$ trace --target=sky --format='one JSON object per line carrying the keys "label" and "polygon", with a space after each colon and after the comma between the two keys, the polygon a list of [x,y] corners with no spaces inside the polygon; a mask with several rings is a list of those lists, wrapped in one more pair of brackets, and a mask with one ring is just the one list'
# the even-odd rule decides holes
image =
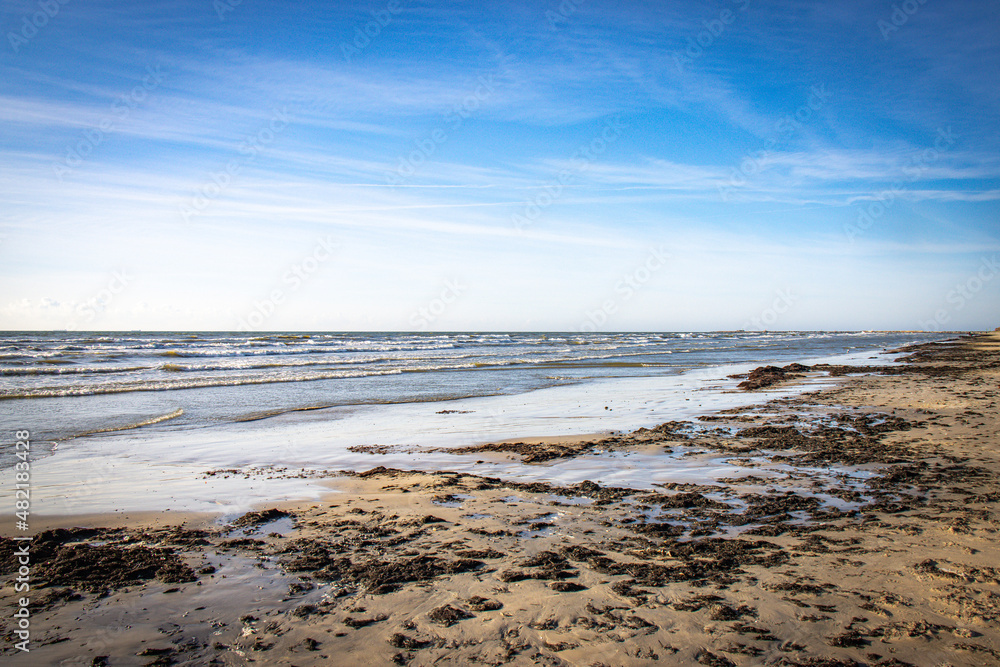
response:
{"label": "sky", "polygon": [[959,0],[646,2],[583,0],[466,3],[407,0],[337,2],[62,0],[3,0],[0,26],[0,329],[575,331],[994,329],[1000,319],[1000,2]]}

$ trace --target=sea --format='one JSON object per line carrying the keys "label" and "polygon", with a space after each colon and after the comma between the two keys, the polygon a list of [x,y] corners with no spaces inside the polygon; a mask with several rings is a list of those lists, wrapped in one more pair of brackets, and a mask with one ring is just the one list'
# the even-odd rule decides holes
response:
{"label": "sea", "polygon": [[[719,459],[690,461],[652,456],[620,460],[617,455],[595,455],[543,466],[449,454],[447,448],[507,439],[622,432],[763,400],[761,394],[736,391],[732,375],[763,364],[816,363],[894,364],[901,346],[949,338],[940,332],[809,332],[541,333],[467,333],[0,332],[0,494],[13,494],[16,432],[29,431],[36,513],[61,514],[162,509],[225,512],[264,501],[320,497],[323,471],[368,469],[380,465],[416,469],[456,470],[558,483],[584,480],[648,487],[667,480],[711,478],[729,473]],[[764,393],[766,398],[793,394],[831,382],[820,378],[798,387]]]}

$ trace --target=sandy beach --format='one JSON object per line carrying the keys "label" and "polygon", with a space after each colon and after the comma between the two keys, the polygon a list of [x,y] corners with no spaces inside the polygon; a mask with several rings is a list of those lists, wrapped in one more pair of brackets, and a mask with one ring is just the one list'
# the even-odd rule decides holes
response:
{"label": "sandy beach", "polygon": [[[720,456],[752,470],[718,484],[665,484],[645,491],[586,482],[570,486],[510,481],[467,473],[405,471],[379,466],[376,448],[368,472],[330,476],[330,494],[320,502],[266,505],[222,527],[212,515],[77,516],[48,518],[31,543],[31,591],[15,593],[17,542],[2,538],[3,656],[11,665],[433,665],[811,665],[1000,665],[1000,571],[998,561],[1000,334],[990,332],[899,351],[906,363],[886,367],[796,366],[751,372],[743,392],[834,375],[835,387],[714,413],[610,437],[534,439],[467,447],[462,453],[474,460],[512,459],[539,466],[555,466],[581,454],[614,453],[628,466],[632,455]],[[30,594],[31,653],[16,650],[18,598]]]}

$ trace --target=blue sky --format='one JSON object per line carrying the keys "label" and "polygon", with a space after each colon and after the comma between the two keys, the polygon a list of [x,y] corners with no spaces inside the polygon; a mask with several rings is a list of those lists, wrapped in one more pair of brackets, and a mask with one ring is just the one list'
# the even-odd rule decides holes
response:
{"label": "blue sky", "polygon": [[595,0],[480,4],[398,1],[281,4],[254,0],[141,3],[124,0],[6,0],[0,23],[0,329],[512,330],[993,329],[1000,320],[1000,2],[984,2],[599,2]]}

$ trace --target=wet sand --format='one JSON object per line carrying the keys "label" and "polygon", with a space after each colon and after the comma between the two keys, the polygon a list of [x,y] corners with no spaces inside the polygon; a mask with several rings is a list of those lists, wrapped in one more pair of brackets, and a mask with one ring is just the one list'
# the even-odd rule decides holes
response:
{"label": "wet sand", "polygon": [[263,508],[222,527],[206,516],[73,517],[55,521],[32,542],[32,653],[19,655],[14,645],[13,543],[2,540],[4,659],[11,664],[124,665],[148,664],[423,665],[813,665],[1000,665],[1000,574],[998,554],[1000,335],[994,333],[908,349],[908,363],[889,368],[799,367],[762,371],[748,378],[752,390],[827,374],[841,376],[838,387],[754,405],[617,436],[494,443],[465,450],[474,460],[511,456],[541,466],[555,466],[575,456],[605,452],[730,457],[750,473],[718,484],[668,484],[645,491],[587,483],[563,487],[462,474],[402,471],[376,467],[366,473],[330,477],[335,492],[321,502]]}

